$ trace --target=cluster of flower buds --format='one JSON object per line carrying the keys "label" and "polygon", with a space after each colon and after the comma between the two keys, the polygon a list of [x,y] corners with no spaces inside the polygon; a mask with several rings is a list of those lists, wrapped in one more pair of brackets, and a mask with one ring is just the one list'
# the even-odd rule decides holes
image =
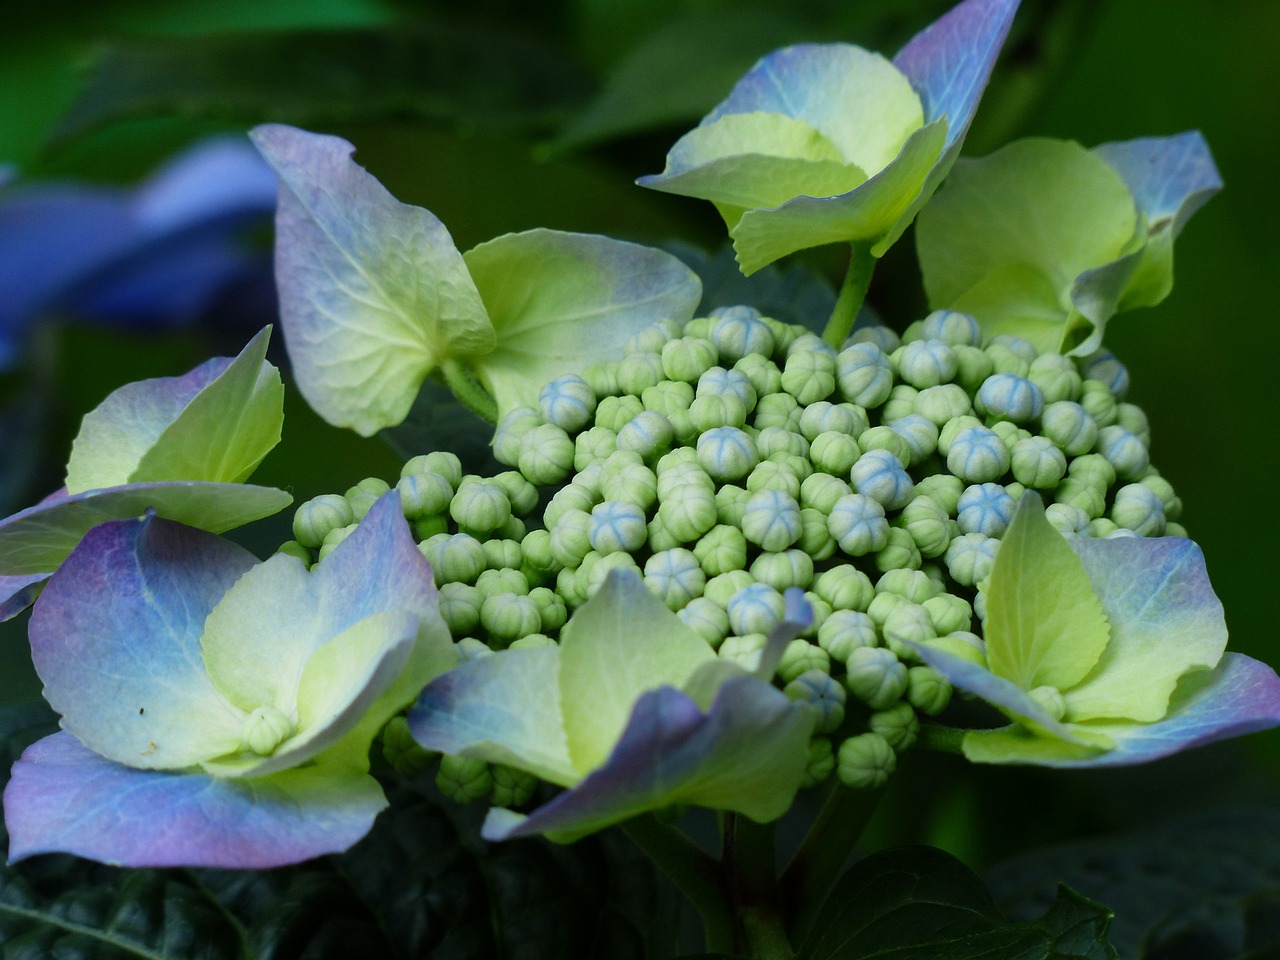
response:
{"label": "cluster of flower buds", "polygon": [[[868,788],[883,784],[918,734],[918,714],[936,715],[948,705],[952,689],[906,642],[924,643],[983,664],[983,586],[1022,491],[1033,488],[1044,497],[1051,522],[1068,537],[1181,535],[1179,498],[1149,463],[1147,419],[1126,397],[1127,371],[1107,352],[1079,359],[1038,351],[1018,337],[997,336],[983,346],[975,320],[955,311],[936,311],[899,336],[885,327],[862,328],[837,351],[810,332],[740,306],[720,309],[685,326],[661,321],[633,339],[624,357],[546,384],[536,408],[519,408],[503,419],[492,442],[496,458],[513,469],[492,477],[466,476],[452,453],[429,453],[408,462],[396,487],[439,586],[440,609],[464,656],[475,659],[499,649],[557,643],[559,629],[617,567],[634,567],[654,594],[724,657],[751,664],[783,614],[783,590],[801,587],[813,609],[813,625],[787,648],[775,678],[789,696],[812,704],[819,717],[811,746],[810,783],[836,775],[849,786]],[[299,507],[289,550],[309,558],[333,549],[389,484],[371,478],[340,496],[321,496]],[[461,799],[528,794],[479,764],[450,762],[441,768],[441,786]]]}

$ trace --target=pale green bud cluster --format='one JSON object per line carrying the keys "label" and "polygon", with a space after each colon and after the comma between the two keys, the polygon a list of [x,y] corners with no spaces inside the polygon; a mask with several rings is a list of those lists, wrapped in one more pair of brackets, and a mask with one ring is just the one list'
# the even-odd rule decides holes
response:
{"label": "pale green bud cluster", "polygon": [[[720,656],[754,670],[769,632],[783,618],[786,588],[805,590],[814,621],[785,651],[774,681],[794,700],[812,706],[816,722],[807,780],[814,784],[834,775],[852,787],[881,786],[916,739],[920,717],[944,711],[953,691],[945,679],[920,661],[919,646],[933,646],[982,664],[983,588],[1023,490],[1036,490],[1046,501],[1049,520],[1067,536],[1152,536],[1176,531],[1182,502],[1149,464],[1150,427],[1140,409],[1124,400],[1128,374],[1109,353],[1079,360],[1038,351],[1020,338],[1000,335],[985,345],[971,316],[938,310],[899,336],[882,326],[860,330],[838,351],[802,328],[779,323],[748,307],[731,307],[679,326],[665,320],[631,339],[624,357],[548,383],[532,406],[506,415],[492,439],[494,456],[512,468],[493,477],[468,476],[452,454],[432,453],[408,462],[395,487],[435,574],[441,614],[467,660],[501,649],[557,643],[561,627],[617,567],[634,568],[651,591]],[[298,507],[289,552],[311,560],[339,543],[388,484],[368,479],[341,496],[321,496]],[[519,804],[533,788],[510,772],[452,758],[440,766],[440,788],[456,798]]]}

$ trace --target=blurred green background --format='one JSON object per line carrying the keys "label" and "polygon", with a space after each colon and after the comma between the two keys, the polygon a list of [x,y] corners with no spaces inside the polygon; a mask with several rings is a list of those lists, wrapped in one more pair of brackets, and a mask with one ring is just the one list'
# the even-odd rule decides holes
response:
{"label": "blurred green background", "polygon": [[[15,164],[24,177],[133,183],[173,151],[203,135],[278,119],[341,134],[357,144],[360,160],[400,198],[432,208],[463,249],[503,232],[541,226],[596,232],[653,243],[680,239],[711,247],[722,243],[722,226],[709,205],[650,193],[630,185],[634,176],[660,171],[665,150],[760,53],[789,40],[844,39],[888,51],[951,4],[929,0],[771,4],[706,0],[593,0],[455,5],[374,0],[227,0],[216,4],[107,1],[25,5],[8,12],[0,47],[0,164]],[[1280,644],[1270,621],[1280,539],[1280,508],[1270,502],[1270,481],[1279,468],[1273,420],[1280,338],[1273,320],[1280,196],[1274,175],[1274,131],[1280,124],[1280,5],[1224,0],[1208,4],[1145,0],[1026,0],[966,150],[984,154],[1013,136],[1046,135],[1097,143],[1199,128],[1213,149],[1227,188],[1194,218],[1177,245],[1175,292],[1162,306],[1120,317],[1107,329],[1108,344],[1131,369],[1133,399],[1152,421],[1153,460],[1186,501],[1184,523],[1203,548],[1238,651],[1280,663]],[[939,842],[981,865],[1040,841],[1132,824],[1168,812],[1228,802],[1280,801],[1280,732],[1142,769],[1098,776],[970,769],[927,760],[905,774],[877,827],[882,839]],[[87,328],[71,319],[40,339],[55,387],[40,445],[0,451],[4,459],[41,457],[24,504],[54,488],[79,416],[124,381],[186,370],[220,342],[209,329],[149,336]],[[290,488],[298,499],[342,489],[369,474],[395,477],[399,462],[386,446],[326,427],[294,395],[287,410],[285,438],[254,479]],[[923,312],[909,234],[883,263],[870,296],[875,308],[900,327]],[[0,694],[11,697],[36,690],[22,640],[25,618],[0,626]],[[285,517],[244,534],[261,554],[288,535]],[[361,28],[361,39],[272,33],[305,28]],[[821,249],[801,257],[835,281],[839,254]],[[30,376],[19,371],[0,381],[7,396],[22,398]],[[334,86],[308,90],[317,75]]]}

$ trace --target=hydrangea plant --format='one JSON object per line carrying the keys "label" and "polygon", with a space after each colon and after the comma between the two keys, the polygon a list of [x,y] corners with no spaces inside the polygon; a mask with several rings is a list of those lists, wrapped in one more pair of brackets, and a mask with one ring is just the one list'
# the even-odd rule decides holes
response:
{"label": "hydrangea plant", "polygon": [[[896,956],[933,956],[960,943],[967,955],[1052,957],[1072,930],[1081,955],[1110,956],[1101,908],[1069,896],[1034,929],[1008,928],[972,895],[932,931],[867,913],[925,861],[833,888],[880,795],[909,751],[931,747],[985,763],[1102,766],[1143,762],[1222,737],[1280,725],[1280,678],[1265,664],[1227,651],[1224,619],[1173,487],[1153,465],[1151,428],[1120,361],[1100,345],[1110,313],[1167,294],[1174,236],[1218,181],[1198,135],[1083,148],[1036,140],[951,170],[1017,2],[965,0],[888,61],[853,46],[794,46],[765,57],[668,157],[668,169],[646,185],[712,198],[726,218],[744,272],[820,242],[852,244],[850,275],[822,337],[741,303],[698,312],[700,280],[669,254],[608,238],[539,230],[499,237],[462,254],[431,212],[399,203],[354,162],[348,141],[270,124],[253,136],[280,179],[276,261],[286,342],[299,389],[324,418],[367,435],[402,421],[428,375],[495,422],[491,452],[505,470],[469,473],[451,450],[422,450],[393,478],[373,477],[298,505],[290,539],[265,563],[217,535],[287,496],[243,484],[278,436],[280,383],[260,337],[239,357],[122,389],[85,420],[63,492],[0,523],[0,567],[16,610],[48,579],[31,615],[32,658],[64,728],[26,749],[4,794],[12,859],[58,850],[128,866],[272,867],[352,848],[387,803],[378,779],[429,776],[447,800],[490,805],[480,835],[495,842],[538,835],[566,843],[618,825],[694,902],[715,956],[834,958],[867,945]],[[873,263],[917,215],[931,311],[899,332],[877,323],[850,330]],[[711,809],[720,843],[695,844],[679,824],[685,806]],[[785,815],[809,824],[781,873],[772,825]],[[995,709],[953,709],[955,690]]]}

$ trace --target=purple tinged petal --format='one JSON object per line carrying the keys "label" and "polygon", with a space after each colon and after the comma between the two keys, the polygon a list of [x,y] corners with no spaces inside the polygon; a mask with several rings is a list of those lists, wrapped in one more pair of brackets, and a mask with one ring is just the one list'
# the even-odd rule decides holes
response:
{"label": "purple tinged petal", "polygon": [[813,611],[802,590],[791,586],[784,591],[784,618],[769,634],[754,675],[766,682],[771,681],[785,652],[787,646],[812,624]]}
{"label": "purple tinged petal", "polygon": [[222,780],[202,773],[133,770],[95,755],[68,733],[60,732],[31,745],[16,764],[4,795],[5,820],[10,834],[10,861],[48,852],[66,852],[108,863],[137,868],[191,866],[245,869],[266,869],[348,849],[367,833],[387,800],[373,777],[324,766],[311,766],[253,780]]}
{"label": "purple tinged petal", "polygon": [[0,622],[7,621],[29,607],[39,594],[51,573],[35,573],[21,576],[0,576]]}
{"label": "purple tinged petal", "polygon": [[1018,7],[1020,0],[965,0],[915,36],[894,58],[893,64],[910,79],[924,104],[926,123],[946,116],[948,122],[946,148],[950,148],[964,138]]}
{"label": "purple tinged petal", "polygon": [[1101,144],[1093,150],[1118,173],[1130,188],[1138,207],[1155,230],[1171,226],[1175,237],[1189,218],[1224,185],[1203,136],[1196,130],[1168,137],[1141,138],[1127,141]]}
{"label": "purple tinged petal", "polygon": [[464,663],[428,684],[407,717],[412,734],[423,747],[452,755],[471,756],[517,767],[555,784],[570,785],[581,779],[570,758],[558,690],[560,658],[558,647],[506,651]]}
{"label": "purple tinged petal", "polygon": [[244,716],[214,687],[201,660],[199,641],[206,616],[236,580],[257,562],[247,550],[214,535],[166,520],[150,517],[104,524],[90,531],[50,580],[32,614],[29,631],[33,661],[50,705],[63,716],[63,726],[87,747],[112,760],[138,768],[179,768],[238,749]]}
{"label": "purple tinged petal", "polygon": [[705,714],[689,696],[668,686],[647,692],[638,700],[627,728],[606,762],[579,783],[520,821],[500,815],[486,822],[482,835],[491,840],[546,833],[557,839],[572,839],[646,811],[679,802],[739,812],[759,821],[775,820],[790,806],[807,764],[807,742],[812,733],[813,716],[775,688],[751,676],[738,676],[727,680]]}
{"label": "purple tinged petal", "polygon": [[1138,764],[1219,740],[1280,726],[1280,678],[1270,666],[1241,654],[1227,653],[1214,671],[1200,671],[1184,677],[1175,693],[1166,719],[1150,724],[1091,723],[1080,725],[1079,729],[1100,732],[1114,741],[1115,749],[1090,759],[1064,760],[1055,766],[1104,766]]}
{"label": "purple tinged petal", "polygon": [[245,136],[213,138],[199,143],[175,157],[150,176],[134,195],[133,202],[135,215],[154,238],[216,223],[223,225],[269,214],[275,208],[278,188],[275,174]]}

